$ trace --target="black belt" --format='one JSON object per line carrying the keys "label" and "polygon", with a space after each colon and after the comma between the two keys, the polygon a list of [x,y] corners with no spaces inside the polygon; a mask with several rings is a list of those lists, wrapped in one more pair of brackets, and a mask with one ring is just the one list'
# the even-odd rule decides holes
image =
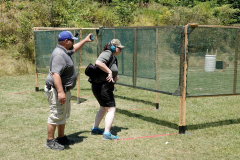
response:
{"label": "black belt", "polygon": [[68,86],[63,86],[64,93],[65,92],[66,92],[70,90]]}
{"label": "black belt", "polygon": [[[52,90],[50,89],[55,88],[54,86],[48,83],[46,83],[46,86],[48,90]],[[71,89],[67,86],[63,86],[64,93],[65,92],[66,92],[70,90]]]}

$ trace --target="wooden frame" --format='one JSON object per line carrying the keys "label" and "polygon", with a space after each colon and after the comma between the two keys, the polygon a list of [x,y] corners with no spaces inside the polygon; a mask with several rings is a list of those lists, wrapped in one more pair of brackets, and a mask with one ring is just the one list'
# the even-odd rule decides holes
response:
{"label": "wooden frame", "polygon": [[[240,94],[236,93],[237,81],[237,69],[238,61],[237,63],[238,58],[239,32],[240,27],[219,26],[209,25],[198,25],[194,23],[192,24],[188,24],[184,26],[184,34],[182,35],[182,39],[181,46],[182,46],[180,59],[180,63],[179,90],[180,94],[179,113],[179,134],[185,134],[186,130],[186,113],[187,103],[186,99],[189,98],[207,97],[226,96],[231,96],[240,95]],[[236,29],[235,52],[234,70],[233,89],[233,94],[211,95],[189,96],[187,96],[187,73],[188,65],[187,61],[188,49],[188,27],[211,28],[227,28]],[[173,95],[170,93],[158,90],[159,77],[158,72],[158,32],[159,28],[166,28],[166,26],[151,26],[149,27],[104,27],[104,29],[120,29],[124,28],[129,29],[134,29],[134,38],[133,61],[133,86],[119,83],[121,85],[143,89],[151,91],[156,92],[156,109],[160,108],[159,107],[159,100],[158,93],[168,94],[169,95]],[[140,28],[156,28],[156,90],[143,88],[136,85],[137,71],[137,29]],[[80,41],[82,38],[82,29],[100,29],[98,28],[63,28],[43,27],[35,27],[33,31],[62,30],[80,30]],[[78,103],[80,103],[80,80],[81,58],[81,50],[80,52],[79,63],[79,67],[78,84],[77,93]],[[38,83],[38,73],[35,74],[36,84],[35,82],[37,92],[39,90]],[[100,49],[102,48],[101,37],[100,35],[99,39],[96,35],[100,42]],[[172,28],[176,26],[169,26],[167,27]],[[34,56],[36,57],[36,52]],[[114,37],[115,39],[115,32]]]}
{"label": "wooden frame", "polygon": [[188,50],[187,45],[188,47],[188,41],[187,30],[189,25],[186,25],[184,29],[185,40],[184,47],[185,52],[184,53],[184,58],[183,73],[184,77],[183,75],[183,87],[181,91],[180,103],[179,116],[179,132],[180,134],[184,134],[186,129],[186,88],[187,82],[186,84],[187,78],[187,58]]}
{"label": "wooden frame", "polygon": [[[159,77],[158,70],[158,28],[156,28],[156,90],[158,90]],[[156,92],[156,108],[158,111],[159,107],[159,94],[160,93]]]}
{"label": "wooden frame", "polygon": [[[186,128],[186,99],[189,98],[209,97],[226,96],[233,96],[240,95],[239,93],[236,93],[237,75],[237,68],[238,62],[237,64],[238,57],[239,31],[240,27],[219,26],[207,25],[188,24],[187,24],[185,27],[185,31],[184,32],[185,36],[185,40],[184,44],[185,44],[184,48],[185,52],[184,69],[183,84],[183,88],[181,91],[180,103],[179,116],[179,134],[185,134]],[[235,53],[234,70],[233,90],[233,94],[229,94],[213,95],[207,95],[193,96],[189,96],[185,95],[187,94],[186,90],[187,84],[187,66],[188,42],[188,36],[187,29],[190,25],[192,27],[209,28],[227,28],[236,29],[235,49]]]}

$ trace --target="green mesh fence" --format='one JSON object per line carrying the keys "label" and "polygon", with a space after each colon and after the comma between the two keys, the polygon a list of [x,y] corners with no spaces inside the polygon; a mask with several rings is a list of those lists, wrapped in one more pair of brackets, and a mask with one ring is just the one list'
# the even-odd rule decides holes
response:
{"label": "green mesh fence", "polygon": [[34,31],[35,52],[36,70],[37,73],[48,73],[49,67],[49,65],[51,54],[56,45],[55,42],[56,37],[55,35],[55,31]]}
{"label": "green mesh fence", "polygon": [[101,48],[107,43],[114,38],[119,39],[125,47],[120,55],[117,56],[118,60],[119,68],[119,73],[120,77],[118,83],[119,84],[160,92],[168,94],[172,94],[178,89],[179,83],[179,73],[180,61],[181,47],[183,28],[182,26],[168,26],[164,27],[153,27],[111,28],[100,28],[98,36],[99,38],[98,48]]}
{"label": "green mesh fence", "polygon": [[239,50],[238,52],[239,40],[238,36],[239,34],[239,29],[229,28],[224,27],[220,28],[208,27],[200,27],[195,28],[191,27],[188,28],[188,62],[187,85],[187,96],[211,95],[230,94],[236,94],[240,92],[240,84],[239,80],[240,76],[239,68]]}
{"label": "green mesh fence", "polygon": [[[82,47],[81,51],[71,56],[73,57],[77,73],[81,62],[81,67],[85,67],[90,63],[95,64],[96,58],[100,53],[105,44],[115,38],[120,40],[125,47],[120,55],[117,56],[118,60],[120,78],[118,84],[144,89],[171,95],[180,96],[183,88],[185,53],[187,53],[187,97],[196,96],[239,94],[240,90],[239,77],[240,79],[239,66],[239,28],[215,27],[204,26],[192,27],[188,27],[187,35],[188,43],[187,50],[185,50],[185,41],[184,26],[164,26],[162,27],[104,27],[97,29],[71,29],[71,33],[79,32],[82,40],[90,33],[95,34],[95,39],[92,43],[87,43]],[[36,73],[48,73],[50,56],[57,43],[57,36],[62,31],[58,30],[34,31],[36,63]],[[81,60],[79,58],[81,54]]]}
{"label": "green mesh fence", "polygon": [[[96,31],[98,30],[95,29],[83,29],[81,30],[82,38],[83,39],[90,33],[94,34],[94,41],[88,43],[84,43],[86,44],[81,48],[81,67],[88,67],[86,66],[90,63],[95,64],[96,59],[98,54],[97,53],[97,43],[98,43],[96,35],[97,35]],[[79,59],[78,57],[77,59]]]}
{"label": "green mesh fence", "polygon": [[[34,31],[35,52],[36,68],[36,73],[40,73],[47,74],[49,73],[49,66],[51,54],[54,49],[55,48],[58,41],[57,38],[59,34],[62,30],[56,30],[52,29],[54,30],[40,30]],[[79,51],[71,56],[74,62],[77,74],[78,72],[79,74],[79,66],[81,62],[81,67],[85,67],[90,63],[95,63],[95,62],[97,55],[97,50],[96,45],[97,47],[97,42],[96,40],[90,43],[87,43],[82,47],[81,52]],[[92,34],[96,35],[96,29],[68,29],[74,36],[78,31],[79,35],[79,37],[78,35],[79,40],[75,41],[77,43],[81,39],[83,39],[90,33],[94,33]],[[79,59],[80,55],[81,53],[81,59]]]}

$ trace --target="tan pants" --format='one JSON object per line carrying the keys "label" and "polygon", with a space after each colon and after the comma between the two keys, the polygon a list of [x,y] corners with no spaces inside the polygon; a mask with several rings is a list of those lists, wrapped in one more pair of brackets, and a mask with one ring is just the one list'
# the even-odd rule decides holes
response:
{"label": "tan pants", "polygon": [[66,119],[70,117],[71,103],[70,105],[71,96],[71,92],[69,91],[65,92],[66,96],[66,102],[63,104],[59,103],[58,98],[57,92],[55,88],[53,88],[50,90],[47,89],[45,85],[44,91],[45,89],[45,94],[47,98],[50,108],[50,115],[49,115],[47,123],[52,124],[58,125],[67,123],[66,122]]}

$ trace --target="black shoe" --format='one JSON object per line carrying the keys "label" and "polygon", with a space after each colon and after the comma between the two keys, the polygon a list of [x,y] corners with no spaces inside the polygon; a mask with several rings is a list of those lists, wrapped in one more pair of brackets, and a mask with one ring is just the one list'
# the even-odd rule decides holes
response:
{"label": "black shoe", "polygon": [[60,137],[56,138],[56,140],[57,142],[62,145],[72,145],[76,142],[73,140],[68,139],[66,135],[64,137],[58,138]]}
{"label": "black shoe", "polygon": [[55,140],[57,139],[49,140],[47,138],[46,142],[45,147],[50,149],[57,150],[64,150],[64,146],[60,144]]}

